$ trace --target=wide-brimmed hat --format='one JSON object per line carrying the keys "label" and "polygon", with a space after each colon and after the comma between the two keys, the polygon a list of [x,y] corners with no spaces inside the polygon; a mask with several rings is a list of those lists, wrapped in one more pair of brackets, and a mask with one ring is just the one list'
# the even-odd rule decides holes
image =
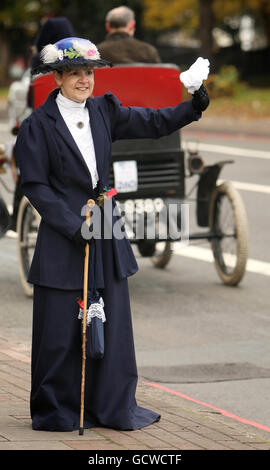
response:
{"label": "wide-brimmed hat", "polygon": [[68,37],[60,40],[54,44],[47,44],[40,52],[42,64],[37,67],[32,69],[32,74],[47,73],[55,70],[60,72],[66,70],[71,70],[75,68],[82,68],[87,66],[96,67],[113,66],[110,62],[101,59],[100,54],[96,46],[90,41],[86,39],[75,37]]}

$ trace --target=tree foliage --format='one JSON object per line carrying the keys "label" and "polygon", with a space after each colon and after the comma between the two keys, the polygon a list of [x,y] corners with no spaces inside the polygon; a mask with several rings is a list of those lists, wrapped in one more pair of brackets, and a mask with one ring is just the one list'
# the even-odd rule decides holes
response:
{"label": "tree foliage", "polygon": [[[18,55],[23,56],[27,61],[31,54],[30,49],[34,42],[40,27],[46,17],[55,16],[65,16],[71,23],[76,35],[87,38],[96,43],[101,42],[106,34],[105,25],[105,18],[107,11],[119,5],[119,0],[103,0],[101,1],[93,0],[0,0],[0,53],[1,57],[0,72],[0,82],[4,83],[7,79],[7,71],[9,62]],[[139,38],[141,32],[141,21],[143,5],[143,0],[129,0],[120,2],[130,7],[135,11],[137,23],[136,33]]]}
{"label": "tree foliage", "polygon": [[[106,33],[104,22],[107,11],[121,4],[126,5],[134,9],[136,16],[136,36],[142,39],[151,40],[158,32],[174,29],[186,30],[190,34],[194,34],[202,39],[202,43],[207,45],[206,50],[210,50],[211,36],[209,32],[213,26],[220,24],[227,17],[234,15],[239,15],[245,12],[251,12],[260,22],[264,23],[266,34],[270,45],[270,0],[125,0],[83,0],[0,0],[0,53],[1,57],[0,72],[0,82],[6,74],[8,63],[15,55],[24,55],[25,60],[30,53],[29,47],[34,43],[36,35],[44,17],[49,16],[66,16],[73,26],[76,35],[89,38],[95,43],[102,41]],[[208,7],[208,11],[212,15],[202,14],[202,5]]]}
{"label": "tree foliage", "polygon": [[72,23],[75,34],[79,36],[88,38],[95,43],[102,41],[106,33],[105,26],[105,17],[108,10],[117,6],[121,3],[131,7],[135,12],[137,22],[136,33],[139,38],[141,31],[141,21],[143,6],[143,0],[130,0],[118,2],[120,0],[101,0],[103,1],[92,0],[0,0],[0,54],[1,58],[0,69],[0,83],[7,81],[7,73],[8,65],[12,58],[18,55],[23,56],[27,60],[31,54],[30,48],[34,43],[37,34],[41,25],[46,17],[64,16]]}
{"label": "tree foliage", "polygon": [[165,0],[145,0],[144,5],[144,24],[147,28],[159,30],[164,30],[179,27],[188,30],[194,30],[198,24],[198,1],[196,0],[174,0],[169,1]]}
{"label": "tree foliage", "polygon": [[[27,35],[31,36],[35,35],[42,19],[46,16],[66,16],[73,25],[76,32],[80,35],[86,35],[94,41],[100,41],[106,33],[104,23],[106,13],[112,8],[119,6],[119,0],[102,0],[102,3],[95,0],[71,0],[1,0],[0,13],[0,24],[1,30],[6,31],[16,28],[24,31]],[[129,0],[120,2],[131,7],[135,12],[137,18],[138,28],[140,30],[140,22],[143,6],[143,0]]]}
{"label": "tree foliage", "polygon": [[[144,5],[144,24],[146,28],[155,29],[160,31],[173,28],[177,28],[193,32],[199,29],[199,4],[205,0],[172,0],[168,2],[167,0],[145,0]],[[270,0],[213,0],[212,3],[213,12],[216,24],[221,21],[226,17],[240,15],[246,12],[252,13],[256,16],[260,16],[261,20],[265,23],[266,33],[270,26]]]}
{"label": "tree foliage", "polygon": [[38,20],[43,11],[43,7],[42,2],[31,0],[13,0],[12,2],[9,0],[1,0],[0,15],[0,19],[1,29],[7,31],[14,28],[23,29],[27,31],[28,27],[28,23]]}

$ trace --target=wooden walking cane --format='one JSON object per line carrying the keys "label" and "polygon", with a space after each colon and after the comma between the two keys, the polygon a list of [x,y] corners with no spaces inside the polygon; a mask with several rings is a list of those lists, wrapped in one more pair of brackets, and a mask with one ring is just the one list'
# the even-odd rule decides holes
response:
{"label": "wooden walking cane", "polygon": [[[89,243],[86,243],[85,249],[84,268],[84,274],[83,297],[83,314],[82,337],[82,362],[81,385],[81,394],[80,417],[80,422],[79,435],[83,435],[84,431],[84,406],[85,384],[85,373],[86,351],[86,337],[87,315],[87,302],[88,280],[88,275],[89,253]],[[90,227],[90,216],[91,210],[95,205],[95,201],[91,199],[87,200],[86,224]]]}

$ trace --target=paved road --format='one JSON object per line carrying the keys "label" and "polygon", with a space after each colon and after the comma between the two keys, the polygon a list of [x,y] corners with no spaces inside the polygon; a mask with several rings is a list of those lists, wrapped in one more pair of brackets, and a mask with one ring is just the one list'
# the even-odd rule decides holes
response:
{"label": "paved road", "polygon": [[[149,259],[138,258],[140,271],[129,280],[137,356],[140,375],[148,380],[162,384],[194,398],[211,404],[247,419],[270,426],[270,409],[269,405],[270,387],[270,326],[269,275],[270,258],[269,241],[269,186],[270,160],[268,156],[270,140],[266,138],[251,138],[228,135],[224,136],[202,132],[198,134],[188,130],[182,133],[185,144],[199,137],[203,156],[208,164],[233,157],[236,163],[225,167],[221,175],[223,179],[245,184],[240,191],[246,206],[250,228],[250,257],[254,263],[248,269],[240,286],[236,288],[225,287],[219,280],[212,262],[200,260],[198,253],[190,257],[185,253],[174,255],[166,270],[162,271],[153,268]],[[0,320],[8,335],[14,331],[31,341],[31,300],[24,296],[20,284],[16,261],[16,239],[6,237],[0,241],[0,293],[1,297]],[[254,157],[245,155],[245,151],[241,150],[232,157],[233,149],[254,149]],[[207,257],[212,255],[207,244],[203,244]],[[194,203],[190,204],[190,214],[194,213]],[[194,227],[194,216],[190,224]],[[6,139],[8,134],[2,134]]]}

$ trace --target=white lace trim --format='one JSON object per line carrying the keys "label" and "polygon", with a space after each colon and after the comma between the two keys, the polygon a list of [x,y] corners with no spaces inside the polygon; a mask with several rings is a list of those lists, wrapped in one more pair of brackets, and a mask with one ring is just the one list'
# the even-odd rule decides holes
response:
{"label": "white lace trim", "polygon": [[[56,98],[56,102],[59,110],[70,132],[82,155],[87,165],[91,175],[93,188],[95,188],[99,179],[97,168],[96,157],[91,128],[89,113],[87,108],[85,105],[86,101],[79,103],[73,101],[63,96],[60,90]],[[82,122],[84,126],[80,128],[77,127],[78,122]]]}
{"label": "white lace trim", "polygon": [[[87,325],[91,324],[91,319],[95,317],[100,318],[104,323],[106,320],[104,309],[104,303],[102,298],[100,297],[99,301],[90,305],[87,311]],[[80,308],[79,312],[78,319],[82,319],[83,317],[83,309]]]}

